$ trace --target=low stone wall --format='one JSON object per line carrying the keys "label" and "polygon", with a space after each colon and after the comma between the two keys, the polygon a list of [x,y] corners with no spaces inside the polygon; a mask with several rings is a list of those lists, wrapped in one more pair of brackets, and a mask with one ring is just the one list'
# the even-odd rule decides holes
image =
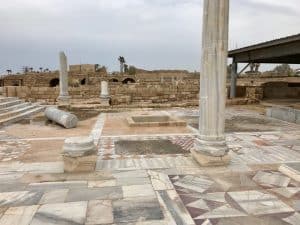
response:
{"label": "low stone wall", "polygon": [[275,107],[268,108],[266,113],[267,115],[267,116],[281,120],[289,122],[294,123],[300,124],[300,110],[295,109],[287,107],[273,106]]}
{"label": "low stone wall", "polygon": [[[187,81],[183,83],[178,82],[174,83],[151,84],[145,83],[121,84],[115,84],[111,83],[109,86],[109,90],[112,102],[113,105],[137,103],[162,103],[180,101],[197,100],[199,97],[199,82],[191,80],[193,81]],[[18,97],[30,101],[39,101],[46,102],[51,104],[55,103],[59,93],[59,87],[37,87],[15,86],[3,87],[3,95],[9,97]],[[69,87],[69,93],[73,101],[74,100],[86,100],[96,98],[100,98],[101,87],[97,85],[84,85],[79,87]]]}

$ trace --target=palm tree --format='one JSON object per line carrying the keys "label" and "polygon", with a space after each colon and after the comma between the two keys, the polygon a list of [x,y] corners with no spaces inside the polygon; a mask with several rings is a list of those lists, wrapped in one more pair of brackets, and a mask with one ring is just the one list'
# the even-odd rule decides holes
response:
{"label": "palm tree", "polygon": [[119,56],[118,61],[119,59],[120,65],[120,72],[121,74],[124,73],[124,65],[126,62],[124,57],[123,56]]}
{"label": "palm tree", "polygon": [[30,72],[33,72],[33,67],[31,67],[29,68]]}
{"label": "palm tree", "polygon": [[128,73],[128,67],[129,69],[128,64],[124,64],[124,72],[127,73]]}
{"label": "palm tree", "polygon": [[41,67],[39,69],[41,73],[43,70],[43,68]]}
{"label": "palm tree", "polygon": [[12,70],[8,69],[9,70],[5,70],[7,71],[8,75],[12,73]]}

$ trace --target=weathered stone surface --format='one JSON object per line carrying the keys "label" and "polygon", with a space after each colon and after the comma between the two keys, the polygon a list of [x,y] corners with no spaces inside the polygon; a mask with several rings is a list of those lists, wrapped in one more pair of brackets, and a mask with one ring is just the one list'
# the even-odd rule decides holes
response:
{"label": "weathered stone surface", "polygon": [[48,119],[57,123],[63,126],[68,129],[70,128],[74,128],[76,127],[78,122],[78,118],[73,114],[66,112],[65,112],[54,107],[48,107],[45,111],[45,115]]}
{"label": "weathered stone surface", "polygon": [[97,158],[96,153],[96,147],[93,139],[90,135],[89,137],[75,137],[69,138],[65,140],[63,150],[64,150],[63,154],[64,162],[64,171],[67,172],[91,172],[95,170],[96,162]]}
{"label": "weathered stone surface", "polygon": [[68,73],[67,69],[68,67],[67,62],[67,58],[63,51],[59,53],[60,65],[60,85],[59,83],[60,89],[60,93],[58,99],[58,101],[64,102],[68,102],[70,98],[68,91]]}
{"label": "weathered stone surface", "polygon": [[221,166],[226,165],[230,163],[230,156],[227,154],[223,156],[215,157],[217,156],[210,156],[205,154],[201,154],[201,152],[197,151],[191,150],[192,155],[197,162],[202,166]]}
{"label": "weathered stone surface", "polygon": [[80,137],[74,137],[68,138],[65,140],[63,148],[65,157],[66,156],[73,157],[78,157],[87,156],[95,153],[96,151],[96,146],[95,146],[93,138],[89,136],[87,137],[82,137],[84,136]]}
{"label": "weathered stone surface", "polygon": [[101,93],[100,97],[103,98],[107,98],[109,97],[108,82],[106,81],[101,81]]}

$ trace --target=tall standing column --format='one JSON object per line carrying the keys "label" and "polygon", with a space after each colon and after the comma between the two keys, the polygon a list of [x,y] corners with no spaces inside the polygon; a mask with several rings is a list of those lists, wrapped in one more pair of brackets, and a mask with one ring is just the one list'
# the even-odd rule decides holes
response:
{"label": "tall standing column", "polygon": [[226,144],[224,132],[225,128],[225,114],[226,92],[227,59],[228,51],[228,36],[229,14],[229,0],[204,0],[203,26],[202,41],[202,69],[200,79],[200,107],[199,130],[199,135],[195,142],[193,149],[191,150],[193,157],[197,160],[200,165],[206,166],[223,165],[229,163],[228,148]]}
{"label": "tall standing column", "polygon": [[230,97],[231,99],[236,97],[236,93],[237,79],[237,68],[238,66],[236,62],[234,61],[233,60],[231,71],[231,82],[230,93]]}
{"label": "tall standing column", "polygon": [[60,92],[59,96],[57,100],[61,102],[68,102],[70,98],[68,91],[68,81],[67,58],[64,52],[60,52],[59,54],[60,64],[60,80],[59,84],[60,88]]}

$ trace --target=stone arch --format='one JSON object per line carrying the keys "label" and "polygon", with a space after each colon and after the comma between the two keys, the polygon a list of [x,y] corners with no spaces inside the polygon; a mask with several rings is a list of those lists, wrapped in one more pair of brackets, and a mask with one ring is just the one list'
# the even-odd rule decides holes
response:
{"label": "stone arch", "polygon": [[132,83],[136,83],[136,81],[132,78],[127,78],[123,80],[122,83],[125,84]]}
{"label": "stone arch", "polygon": [[85,78],[81,80],[80,83],[81,85],[85,85],[86,83],[86,78]]}
{"label": "stone arch", "polygon": [[49,87],[54,87],[59,86],[59,79],[57,78],[53,78],[55,79],[51,79],[49,83]]}
{"label": "stone arch", "polygon": [[113,78],[108,81],[111,82],[115,83],[119,82],[119,80],[115,78]]}

